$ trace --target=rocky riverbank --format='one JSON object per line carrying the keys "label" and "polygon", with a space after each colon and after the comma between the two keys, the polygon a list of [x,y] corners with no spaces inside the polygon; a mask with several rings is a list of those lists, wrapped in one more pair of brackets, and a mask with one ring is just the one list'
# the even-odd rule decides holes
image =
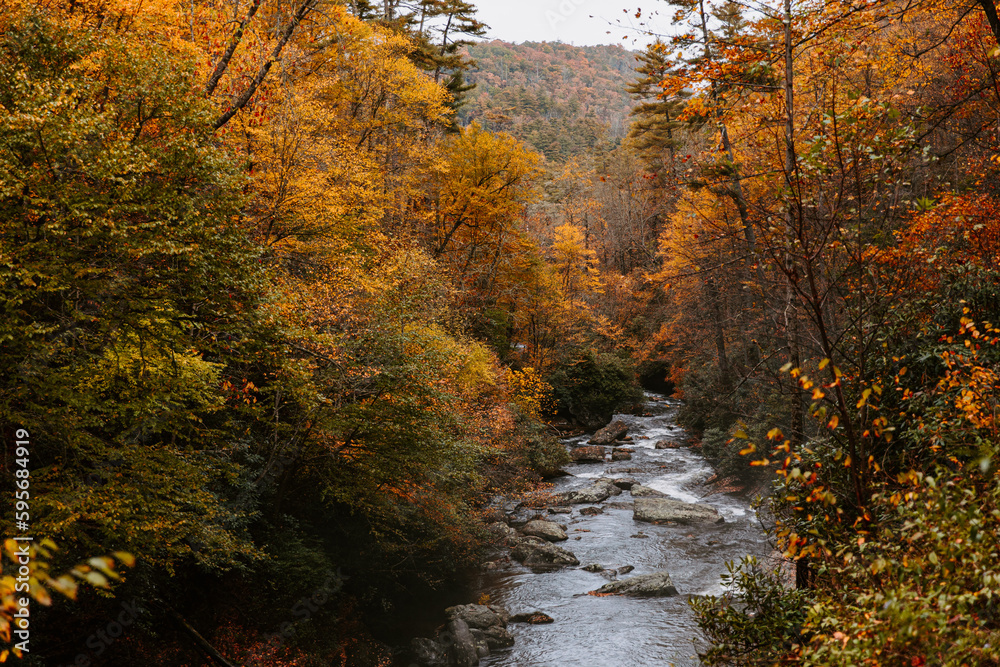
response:
{"label": "rocky riverbank", "polygon": [[[673,403],[652,395],[645,417],[623,415],[591,437],[576,436],[565,441],[570,451],[599,447],[601,457],[580,458],[566,467],[568,475],[555,481],[549,494],[504,506],[489,528],[499,548],[479,577],[479,589],[495,617],[504,621],[487,637],[482,618],[494,619],[479,609],[472,621],[453,607],[437,638],[425,638],[444,650],[425,652],[420,665],[456,665],[520,666],[534,664],[598,667],[624,665],[697,665],[693,647],[699,633],[686,600],[690,595],[720,593],[719,577],[725,570],[725,562],[750,553],[766,555],[768,548],[746,498],[703,486],[713,472],[696,451],[686,446],[684,434],[673,422]],[[470,663],[472,650],[453,648],[458,637],[469,637],[477,657]],[[614,460],[614,451],[630,448],[633,459],[624,464]],[[464,620],[470,631],[467,635],[455,620]],[[516,622],[532,618],[543,622]]]}

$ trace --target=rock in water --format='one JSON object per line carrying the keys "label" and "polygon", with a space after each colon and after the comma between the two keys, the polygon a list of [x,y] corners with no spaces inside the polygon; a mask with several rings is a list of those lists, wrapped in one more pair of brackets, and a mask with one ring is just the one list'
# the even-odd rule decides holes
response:
{"label": "rock in water", "polygon": [[567,565],[574,566],[579,565],[579,562],[573,553],[537,538],[530,537],[519,541],[510,554],[514,559],[530,567],[555,567]]}
{"label": "rock in water", "polygon": [[612,452],[612,461],[631,460],[632,456],[630,452],[620,450],[616,450]]}
{"label": "rock in water", "polygon": [[489,628],[479,629],[471,629],[472,636],[479,642],[485,643],[488,649],[493,650],[513,646],[515,642],[513,635],[505,627],[499,626],[490,626]]}
{"label": "rock in water", "polygon": [[634,503],[634,520],[653,523],[664,522],[674,522],[683,524],[706,523],[723,523],[725,519],[710,505],[687,503],[666,498],[657,498],[637,498]]}
{"label": "rock in water", "polygon": [[607,445],[612,444],[625,436],[628,430],[628,425],[621,420],[617,420],[597,431],[589,441],[589,445]]}
{"label": "rock in water", "polygon": [[633,485],[637,484],[636,480],[629,478],[619,478],[614,480],[613,479],[613,484],[617,487],[621,489],[626,490],[630,489]]}
{"label": "rock in water", "polygon": [[624,595],[640,597],[664,597],[675,596],[679,593],[674,586],[667,572],[661,571],[609,583],[589,594],[599,596],[616,595]]}
{"label": "rock in water", "polygon": [[511,617],[511,623],[519,623],[540,624],[553,623],[554,619],[550,616],[540,611],[536,611],[532,612],[527,612],[516,614]]}
{"label": "rock in water", "polygon": [[630,491],[633,497],[665,497],[665,494],[640,484],[635,484],[631,487]]}
{"label": "rock in water", "polygon": [[614,485],[611,480],[604,479],[600,479],[593,484],[583,488],[566,492],[558,496],[559,502],[567,504],[594,503],[598,503],[606,500],[609,496],[621,494],[621,489]]}
{"label": "rock in water", "polygon": [[445,610],[446,617],[450,620],[458,618],[464,621],[471,629],[483,629],[493,626],[505,626],[509,620],[509,613],[502,607],[494,605],[466,604],[449,607]]}
{"label": "rock in water", "polygon": [[550,542],[565,541],[568,537],[564,529],[558,524],[554,522],[541,520],[531,520],[520,529],[523,534],[538,537]]}
{"label": "rock in water", "polygon": [[448,632],[452,641],[450,654],[451,664],[460,667],[474,667],[479,665],[479,654],[476,640],[466,622],[456,617],[448,625]]}
{"label": "rock in water", "polygon": [[675,441],[660,440],[655,443],[654,447],[659,450],[662,449],[676,449],[681,447],[681,444]]}
{"label": "rock in water", "polygon": [[[514,637],[506,628],[511,616],[506,609],[497,605],[466,604],[450,607],[445,610],[446,615],[449,620],[449,626],[457,643],[459,635],[454,635],[456,626],[460,630],[463,625],[467,628],[472,638],[478,657],[484,657],[490,655],[491,650],[508,647],[514,644]],[[464,656],[467,652],[464,647],[460,647],[460,653]]]}
{"label": "rock in water", "polygon": [[581,447],[576,447],[570,450],[570,456],[573,461],[580,462],[604,462],[604,448],[597,446],[583,446]]}

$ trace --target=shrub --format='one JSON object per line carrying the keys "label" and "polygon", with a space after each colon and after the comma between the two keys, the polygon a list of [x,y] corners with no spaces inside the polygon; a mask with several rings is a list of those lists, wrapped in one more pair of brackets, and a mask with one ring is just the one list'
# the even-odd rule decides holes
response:
{"label": "shrub", "polygon": [[615,412],[642,403],[643,393],[636,380],[634,369],[625,361],[614,355],[587,350],[572,361],[556,370],[547,380],[552,386],[561,411],[568,413],[589,428],[599,427],[609,422]]}

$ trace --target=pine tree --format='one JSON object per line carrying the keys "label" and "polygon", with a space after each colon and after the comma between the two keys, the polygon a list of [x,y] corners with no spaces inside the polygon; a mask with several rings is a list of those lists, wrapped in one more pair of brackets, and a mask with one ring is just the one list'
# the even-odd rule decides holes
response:
{"label": "pine tree", "polygon": [[677,120],[684,106],[683,95],[665,99],[660,97],[661,93],[660,83],[667,77],[674,65],[669,58],[666,44],[658,40],[636,57],[640,65],[634,69],[637,75],[634,82],[627,86],[627,92],[640,103],[629,114],[634,118],[628,136],[651,172],[661,175],[666,166],[672,170],[674,163],[674,151],[677,145],[674,131],[682,125]]}
{"label": "pine tree", "polygon": [[[475,4],[461,0],[421,0],[408,4],[395,0],[385,0],[380,7],[369,0],[356,0],[351,3],[352,10],[359,18],[380,23],[408,36],[415,43],[410,59],[423,70],[432,74],[436,82],[443,84],[450,94],[452,109],[456,111],[464,104],[466,94],[476,86],[466,82],[464,74],[476,65],[463,51],[463,47],[473,43],[465,37],[484,36],[488,26],[477,19]],[[453,119],[448,129],[456,130]]]}

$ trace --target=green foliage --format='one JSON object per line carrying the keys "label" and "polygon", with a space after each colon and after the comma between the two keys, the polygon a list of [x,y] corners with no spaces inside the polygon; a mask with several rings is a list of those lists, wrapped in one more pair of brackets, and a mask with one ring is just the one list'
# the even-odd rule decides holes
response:
{"label": "green foliage", "polygon": [[845,544],[821,575],[832,580],[810,608],[806,625],[812,637],[802,652],[802,665],[831,666],[900,664],[981,665],[1000,664],[1000,557],[994,537],[1000,527],[1000,482],[995,475],[982,475],[978,471],[958,474],[943,468],[935,477],[914,473],[903,478],[903,488],[873,497],[873,507],[879,522],[868,538]]}
{"label": "green foliage", "polygon": [[745,557],[739,564],[727,563],[727,574],[722,575],[722,582],[728,591],[722,596],[691,597],[689,603],[698,618],[698,624],[713,645],[699,656],[705,665],[746,667],[776,663],[799,641],[809,600],[807,592],[800,590],[790,590],[782,583],[788,576],[779,569],[767,570],[753,557]]}
{"label": "green foliage", "polygon": [[0,364],[11,371],[0,380],[0,426],[26,428],[37,442],[36,461],[46,461],[46,469],[36,471],[38,528],[68,546],[116,544],[169,571],[177,562],[193,557],[192,542],[205,546],[196,558],[204,564],[226,569],[254,551],[244,538],[229,531],[219,500],[208,488],[222,475],[217,456],[206,451],[212,443],[210,419],[224,403],[219,388],[222,370],[255,320],[255,299],[262,283],[254,249],[230,223],[240,207],[242,179],[233,160],[210,138],[212,108],[191,95],[193,66],[158,46],[70,31],[34,15],[3,33],[0,47],[0,258]]}
{"label": "green foliage", "polygon": [[642,401],[643,395],[636,379],[634,370],[630,364],[614,354],[598,352],[588,349],[554,371],[547,379],[552,386],[560,407],[589,428],[600,427],[609,422],[616,411],[633,407]]}

